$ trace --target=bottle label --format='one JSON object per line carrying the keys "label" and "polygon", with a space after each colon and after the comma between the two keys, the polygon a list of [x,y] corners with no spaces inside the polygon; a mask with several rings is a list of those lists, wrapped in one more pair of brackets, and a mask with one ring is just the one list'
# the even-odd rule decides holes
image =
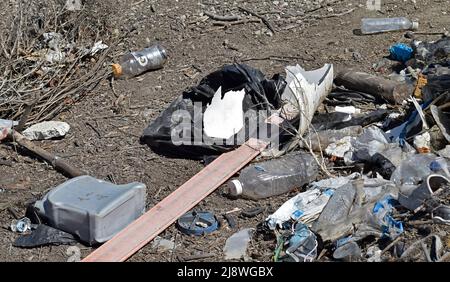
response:
{"label": "bottle label", "polygon": [[147,65],[149,61],[147,57],[147,56],[140,54],[138,53],[140,52],[133,52],[131,53],[132,55],[139,64],[143,67],[147,66]]}

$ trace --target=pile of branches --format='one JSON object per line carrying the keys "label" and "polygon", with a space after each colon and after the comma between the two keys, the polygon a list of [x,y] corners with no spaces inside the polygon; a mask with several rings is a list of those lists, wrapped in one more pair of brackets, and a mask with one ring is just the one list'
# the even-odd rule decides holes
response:
{"label": "pile of branches", "polygon": [[[69,11],[64,4],[56,1],[35,1],[19,0],[15,8],[16,11],[10,19],[9,26],[0,31],[0,118],[17,120],[26,112],[27,119],[29,124],[51,119],[72,105],[94,88],[100,81],[109,75],[107,64],[112,50],[101,43],[116,47],[118,39],[113,39],[112,34],[104,20],[107,15],[92,14],[89,2],[79,11]],[[93,48],[98,45],[103,48]]]}

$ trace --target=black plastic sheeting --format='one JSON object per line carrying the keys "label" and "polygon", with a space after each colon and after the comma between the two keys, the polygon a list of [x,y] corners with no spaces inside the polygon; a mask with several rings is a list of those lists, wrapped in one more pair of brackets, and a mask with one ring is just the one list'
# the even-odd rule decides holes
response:
{"label": "black plastic sheeting", "polygon": [[[204,156],[218,155],[231,150],[240,145],[236,138],[239,133],[226,140],[212,138],[207,142],[201,142],[189,144],[175,145],[172,141],[172,134],[181,135],[181,132],[190,132],[192,143],[195,136],[204,136],[203,127],[195,124],[195,120],[203,120],[203,114],[218,89],[222,87],[223,95],[229,91],[238,91],[245,89],[245,93],[243,104],[243,110],[247,113],[243,130],[247,131],[246,138],[253,133],[248,133],[248,120],[258,118],[259,111],[266,110],[266,115],[271,111],[281,107],[281,96],[286,86],[285,78],[277,74],[271,79],[266,79],[262,72],[249,66],[241,64],[225,65],[222,69],[210,74],[201,80],[198,86],[190,88],[180,96],[153,122],[146,128],[140,142],[148,144],[156,153],[171,157],[179,157],[195,159],[200,159]],[[193,121],[189,124],[183,126],[181,116],[177,115],[178,110],[188,111]],[[194,104],[199,102],[202,106],[202,111],[196,111],[194,117]]]}
{"label": "black plastic sheeting", "polygon": [[337,112],[317,114],[314,117],[312,121],[312,126],[316,131],[323,130],[337,130],[342,129],[347,127],[360,125],[360,126],[364,127],[373,123],[381,121],[385,119],[389,114],[388,110],[380,109],[372,112],[352,116],[346,113]]}
{"label": "black plastic sheeting", "polygon": [[415,52],[415,59],[423,62],[425,66],[432,64],[438,64],[446,66],[450,66],[450,37],[445,37],[441,39],[434,42],[422,42],[415,44],[411,44]]}
{"label": "black plastic sheeting", "polygon": [[70,234],[60,230],[41,224],[30,234],[23,235],[17,238],[13,245],[15,247],[27,248],[31,248],[50,245],[70,245],[78,243],[74,236]]}
{"label": "black plastic sheeting", "polygon": [[373,103],[380,103],[380,101],[385,102],[380,99],[378,99],[372,95],[367,93],[357,92],[359,91],[348,90],[342,87],[336,87],[326,98],[324,102],[327,105],[332,106],[353,105],[351,106],[365,105]]}

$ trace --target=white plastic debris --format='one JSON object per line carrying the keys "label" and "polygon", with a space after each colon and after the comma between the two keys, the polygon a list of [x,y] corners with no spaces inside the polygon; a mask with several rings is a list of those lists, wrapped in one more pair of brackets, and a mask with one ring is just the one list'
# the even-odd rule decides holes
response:
{"label": "white plastic debris", "polygon": [[352,114],[357,114],[361,113],[361,110],[356,108],[353,106],[343,106],[345,107],[340,106],[336,106],[335,109],[336,112],[338,112]]}
{"label": "white plastic debris", "polygon": [[367,249],[367,256],[368,258],[367,262],[381,262],[381,258],[382,252],[379,248],[375,246],[372,246]]}
{"label": "white plastic debris", "polygon": [[105,44],[101,41],[99,41],[95,43],[93,47],[92,47],[90,51],[90,55],[94,55],[100,51],[104,50],[108,48],[109,48],[109,46]]}
{"label": "white plastic debris", "polygon": [[24,136],[31,140],[46,140],[54,138],[62,137],[66,135],[70,129],[70,125],[66,122],[54,121],[48,121],[46,122],[38,123],[26,129],[23,133]]}
{"label": "white plastic debris", "polygon": [[332,156],[340,158],[344,158],[345,163],[349,165],[354,163],[356,161],[369,161],[375,153],[383,151],[386,147],[389,142],[386,135],[382,130],[375,126],[371,126],[363,130],[363,134],[357,137],[352,137],[348,136],[343,138],[337,142],[331,144],[326,148],[325,152],[328,156]]}
{"label": "white plastic debris", "polygon": [[337,142],[331,144],[325,149],[325,153],[329,156],[337,157],[340,158],[344,158],[345,154],[352,149],[352,141],[357,138],[349,136],[346,136]]}
{"label": "white plastic debris", "polygon": [[420,135],[416,135],[414,138],[414,146],[419,153],[427,153],[431,151],[431,137],[429,133],[430,132],[426,132]]}
{"label": "white plastic debris", "polygon": [[326,205],[333,194],[333,190],[330,189],[322,192],[318,189],[313,189],[297,195],[286,202],[273,214],[266,219],[268,227],[273,230],[278,226],[281,228],[283,223],[291,219],[298,220],[306,224],[318,218],[318,217]]}
{"label": "white plastic debris", "polygon": [[48,48],[44,49],[42,49],[39,53],[44,57],[47,62],[51,63],[51,64],[60,62],[64,60],[65,58],[65,54],[60,50],[62,49],[64,44],[66,43],[63,36],[59,33],[53,32],[48,32],[50,33],[45,33],[43,34],[44,42],[47,44]]}
{"label": "white plastic debris", "polygon": [[170,250],[172,250],[175,248],[175,244],[173,241],[161,238],[162,237],[157,236],[153,241],[152,243],[152,247],[162,252]]}
{"label": "white plastic debris", "polygon": [[48,50],[46,54],[45,55],[45,60],[51,64],[60,62],[64,60],[65,56],[61,51]]}
{"label": "white plastic debris", "polygon": [[240,231],[234,234],[226,240],[226,243],[223,250],[225,255],[225,259],[228,260],[246,258],[247,254],[246,255],[248,244],[251,240],[253,233],[254,229],[248,228]]}
{"label": "white plastic debris", "polygon": [[326,179],[315,182],[313,182],[309,185],[311,189],[319,189],[323,190],[330,189],[337,189],[345,185],[351,181],[356,179],[362,176],[358,173],[356,172],[348,176],[339,177]]}
{"label": "white plastic debris", "polygon": [[306,71],[298,65],[294,66],[289,66],[286,68],[287,76],[286,80],[287,86],[282,96],[283,103],[282,112],[283,117],[289,120],[293,119],[300,115],[299,135],[305,133],[310,124],[312,118],[318,107],[330,92],[332,88],[334,76],[333,65],[329,64],[325,64],[322,68],[310,71]]}
{"label": "white plastic debris", "polygon": [[227,139],[236,134],[244,127],[244,122],[243,101],[245,94],[245,90],[243,89],[239,91],[230,91],[226,93],[222,100],[222,88],[220,87],[215,94],[210,104],[204,112],[204,130],[207,136],[214,138],[220,138]]}
{"label": "white plastic debris", "polygon": [[80,11],[82,8],[82,1],[80,0],[66,0],[66,3],[65,8],[70,11]]}

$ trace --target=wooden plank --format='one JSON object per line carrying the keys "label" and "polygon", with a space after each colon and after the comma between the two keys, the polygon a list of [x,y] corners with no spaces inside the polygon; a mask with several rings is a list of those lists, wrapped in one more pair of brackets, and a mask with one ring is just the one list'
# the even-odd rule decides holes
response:
{"label": "wooden plank", "polygon": [[236,150],[223,154],[180,187],[127,227],[84,259],[81,262],[121,262],[126,260],[152,240],[159,234],[171,225],[180,217],[190,210],[255,158],[261,151],[267,147],[269,143],[254,139],[251,139]]}

